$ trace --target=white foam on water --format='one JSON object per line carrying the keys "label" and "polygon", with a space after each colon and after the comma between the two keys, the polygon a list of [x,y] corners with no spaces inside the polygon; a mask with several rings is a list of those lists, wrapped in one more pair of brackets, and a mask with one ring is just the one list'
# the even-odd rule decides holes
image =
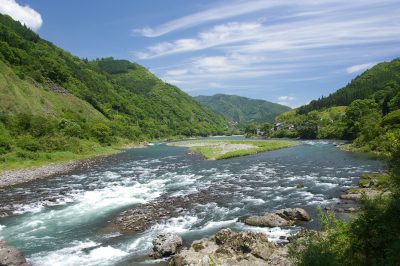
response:
{"label": "white foam on water", "polygon": [[265,203],[265,200],[249,196],[247,197],[242,200],[243,202],[247,202],[251,203],[255,205],[261,205]]}
{"label": "white foam on water", "polygon": [[217,221],[213,221],[209,222],[206,224],[201,228],[196,230],[191,230],[194,231],[208,231],[217,229],[231,226],[237,222],[237,219],[231,219],[233,220]]}
{"label": "white foam on water", "polygon": [[[129,254],[125,251],[109,246],[99,246],[98,242],[88,241],[84,242],[80,241],[74,241],[72,246],[53,251],[37,253],[30,257],[28,257],[28,262],[34,266],[68,266],[83,265],[87,266],[108,265],[113,264]],[[94,248],[86,252],[85,249],[87,249]]]}
{"label": "white foam on water", "polygon": [[91,191],[83,191],[80,193],[72,196],[75,203],[58,209],[51,209],[25,216],[19,222],[8,227],[1,231],[1,235],[7,239],[16,239],[19,241],[25,241],[25,245],[29,245],[29,239],[33,236],[46,234],[58,238],[63,238],[70,232],[71,228],[86,226],[91,223],[106,216],[109,212],[122,207],[146,202],[159,196],[164,190],[166,180],[153,180],[147,183],[141,183],[137,182],[128,186],[117,185]]}
{"label": "white foam on water", "polygon": [[339,186],[338,184],[326,182],[316,182],[315,185],[328,188],[331,188]]}
{"label": "white foam on water", "polygon": [[34,202],[36,203],[24,204],[14,204],[13,207],[15,209],[13,212],[14,214],[33,213],[38,213],[44,210],[45,209],[44,202]]}
{"label": "white foam on water", "polygon": [[300,230],[298,227],[287,227],[289,228],[274,227],[270,228],[266,227],[257,227],[245,225],[244,223],[237,222],[239,223],[236,223],[235,228],[239,230],[257,232],[266,234],[269,241],[276,243],[281,243],[288,242],[287,237],[294,235]]}

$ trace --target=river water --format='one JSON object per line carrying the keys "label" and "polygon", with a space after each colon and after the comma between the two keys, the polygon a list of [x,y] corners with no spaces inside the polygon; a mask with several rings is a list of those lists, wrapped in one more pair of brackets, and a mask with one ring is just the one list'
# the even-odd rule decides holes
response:
{"label": "river water", "polygon": [[[282,241],[283,237],[296,232],[299,227],[265,229],[246,226],[236,219],[242,216],[261,213],[287,207],[302,207],[309,211],[315,219],[315,207],[338,204],[341,190],[355,184],[362,173],[384,171],[385,163],[337,150],[333,142],[315,141],[303,141],[299,146],[260,154],[224,160],[212,161],[203,160],[199,155],[189,153],[187,149],[179,147],[170,147],[160,143],[141,149],[131,149],[119,154],[109,157],[89,167],[83,167],[67,174],[6,190],[0,191],[0,212],[3,216],[0,220],[0,238],[16,246],[24,253],[31,264],[44,266],[49,265],[163,265],[164,260],[152,261],[145,256],[151,251],[151,239],[161,231],[175,232],[182,236],[186,244],[214,233],[219,229],[227,227],[235,229],[257,230],[267,233],[270,241]],[[201,203],[192,203],[188,208],[180,210],[179,215],[157,223],[143,233],[123,236],[113,233],[106,233],[102,230],[109,220],[124,210],[136,205],[153,201],[160,197],[169,197],[190,195],[201,191],[207,191]],[[316,222],[314,219],[308,226],[315,226]]]}

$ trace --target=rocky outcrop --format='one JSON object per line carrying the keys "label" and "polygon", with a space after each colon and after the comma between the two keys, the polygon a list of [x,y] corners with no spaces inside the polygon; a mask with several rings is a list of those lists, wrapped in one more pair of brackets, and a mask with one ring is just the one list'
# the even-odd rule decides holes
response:
{"label": "rocky outcrop", "polygon": [[222,229],[213,236],[207,239],[198,240],[193,242],[189,249],[183,250],[171,258],[169,265],[172,266],[195,265],[207,266],[210,265],[233,266],[240,265],[246,266],[271,265],[282,265],[290,266],[288,259],[284,258],[282,253],[279,253],[277,248],[269,242],[266,235],[262,233],[248,232],[235,232],[229,229]]}
{"label": "rocky outcrop", "polygon": [[181,237],[175,234],[169,233],[165,233],[157,236],[153,241],[153,252],[152,257],[156,259],[164,257],[167,257],[176,254],[182,245],[183,242]]}
{"label": "rocky outcrop", "polygon": [[4,241],[0,241],[0,265],[3,266],[29,266],[25,258],[18,249],[12,246],[10,246]]}
{"label": "rocky outcrop", "polygon": [[163,195],[158,198],[157,199],[147,203],[137,205],[132,208],[121,213],[111,220],[102,231],[107,233],[116,231],[124,233],[138,233],[143,232],[156,224],[174,217],[178,217],[182,215],[181,211],[192,208],[193,205],[200,204],[206,204],[210,202],[219,202],[220,196],[212,187],[206,190],[200,190],[199,192],[183,196],[170,197],[169,195]]}
{"label": "rocky outcrop", "polygon": [[291,220],[296,222],[301,221],[310,221],[311,219],[310,215],[303,209],[301,208],[287,208],[285,209],[279,210],[275,212],[278,215],[287,220]]}
{"label": "rocky outcrop", "polygon": [[285,209],[279,210],[273,213],[266,213],[260,216],[250,216],[244,219],[244,223],[248,225],[254,226],[267,227],[283,227],[292,225],[302,221],[308,221],[311,219],[308,213],[304,209],[298,208],[287,208]]}
{"label": "rocky outcrop", "polygon": [[358,201],[362,199],[362,198],[364,194],[366,198],[373,199],[380,197],[380,196],[385,197],[391,195],[391,191],[381,191],[376,189],[368,188],[351,188],[339,197],[344,200],[351,200]]}

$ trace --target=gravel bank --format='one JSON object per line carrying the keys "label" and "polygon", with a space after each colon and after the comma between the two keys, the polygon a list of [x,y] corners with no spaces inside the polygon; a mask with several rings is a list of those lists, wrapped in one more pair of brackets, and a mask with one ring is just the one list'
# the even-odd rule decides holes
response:
{"label": "gravel bank", "polygon": [[7,170],[0,173],[0,188],[2,188],[16,185],[36,180],[50,177],[54,175],[67,173],[72,170],[81,165],[90,163],[94,159],[86,159],[82,160],[71,161],[64,163],[57,163],[49,164],[44,166],[32,168],[11,170]]}

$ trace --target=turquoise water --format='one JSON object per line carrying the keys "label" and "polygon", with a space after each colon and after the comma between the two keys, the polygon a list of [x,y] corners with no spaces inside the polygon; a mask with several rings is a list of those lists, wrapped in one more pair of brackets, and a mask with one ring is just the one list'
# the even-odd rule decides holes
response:
{"label": "turquoise water", "polygon": [[[280,241],[281,237],[296,232],[298,227],[265,229],[248,227],[236,220],[241,216],[261,213],[287,207],[304,207],[315,217],[315,207],[336,204],[341,191],[345,188],[354,185],[360,175],[365,172],[385,170],[385,165],[380,161],[373,160],[337,150],[333,143],[320,141],[303,141],[301,146],[243,157],[216,161],[203,160],[199,155],[189,154],[187,149],[178,147],[170,147],[161,143],[141,149],[131,149],[103,160],[89,167],[78,169],[68,174],[7,190],[0,191],[0,212],[6,217],[0,218],[0,238],[5,240],[21,249],[32,265],[141,265],[162,264],[163,260],[154,262],[145,257],[151,251],[151,239],[161,231],[169,231],[179,233],[186,243],[212,234],[219,229],[225,227],[262,231],[268,234],[270,241]],[[102,229],[109,220],[122,211],[138,204],[149,202],[163,196],[184,196],[206,190],[207,194],[201,204],[193,203],[187,208],[182,210],[178,216],[157,224],[142,234],[124,236],[103,233]],[[315,226],[315,220],[308,225]],[[297,188],[300,183],[303,187]]]}

